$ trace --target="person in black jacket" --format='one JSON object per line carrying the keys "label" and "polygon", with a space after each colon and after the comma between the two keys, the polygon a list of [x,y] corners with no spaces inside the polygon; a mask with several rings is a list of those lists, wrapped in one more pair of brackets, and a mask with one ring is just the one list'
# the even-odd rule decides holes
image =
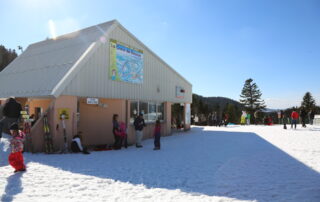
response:
{"label": "person in black jacket", "polygon": [[0,139],[2,136],[2,134],[3,128],[9,129],[8,128],[12,123],[17,122],[20,116],[20,113],[22,110],[21,104],[17,102],[14,98],[9,98],[3,109],[3,116],[4,116],[0,121]]}
{"label": "person in black jacket", "polygon": [[302,127],[306,127],[306,123],[307,111],[306,112],[305,108],[302,107],[300,113],[301,120],[302,124]]}
{"label": "person in black jacket", "polygon": [[315,116],[315,112],[312,108],[312,110],[310,110],[309,115],[309,121],[310,125],[313,125],[313,121]]}
{"label": "person in black jacket", "polygon": [[141,148],[142,146],[141,141],[142,143],[143,133],[143,129],[145,126],[145,122],[143,118],[143,114],[140,113],[138,117],[134,120],[134,124],[136,132],[136,146],[137,148]]}
{"label": "person in black jacket", "polygon": [[81,132],[78,133],[78,134],[73,137],[71,145],[71,149],[73,153],[77,153],[82,152],[84,154],[90,154],[87,150],[87,148],[82,145],[81,140],[82,139]]}

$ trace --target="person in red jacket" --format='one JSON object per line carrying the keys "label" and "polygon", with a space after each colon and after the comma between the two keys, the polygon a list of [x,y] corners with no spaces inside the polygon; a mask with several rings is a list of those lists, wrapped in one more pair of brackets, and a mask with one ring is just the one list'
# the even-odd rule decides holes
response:
{"label": "person in red jacket", "polygon": [[294,124],[295,128],[296,129],[297,122],[299,117],[299,115],[296,111],[295,108],[291,114],[291,127],[292,129]]}
{"label": "person in red jacket", "polygon": [[8,158],[9,163],[15,170],[14,172],[26,171],[26,167],[24,163],[24,159],[22,154],[23,148],[23,143],[25,136],[25,134],[21,131],[20,131],[17,123],[13,123],[10,127],[10,132],[12,136],[12,139],[10,140],[11,152]]}

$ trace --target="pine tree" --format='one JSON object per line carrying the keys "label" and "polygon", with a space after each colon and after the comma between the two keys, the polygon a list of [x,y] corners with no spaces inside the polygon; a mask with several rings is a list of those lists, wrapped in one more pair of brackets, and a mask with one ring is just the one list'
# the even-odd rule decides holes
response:
{"label": "pine tree", "polygon": [[262,94],[258,87],[256,83],[253,83],[253,79],[250,78],[246,80],[240,96],[241,97],[240,101],[241,105],[242,103],[246,109],[251,115],[257,110],[263,109],[266,107],[265,104],[264,100],[260,99]]}
{"label": "pine tree", "polygon": [[2,45],[0,45],[0,71],[1,71],[17,57],[17,55],[15,51],[15,50],[8,49],[8,50]]}
{"label": "pine tree", "polygon": [[301,107],[305,108],[307,111],[307,112],[315,108],[316,104],[315,101],[310,92],[308,92],[304,95],[303,100],[301,104]]}

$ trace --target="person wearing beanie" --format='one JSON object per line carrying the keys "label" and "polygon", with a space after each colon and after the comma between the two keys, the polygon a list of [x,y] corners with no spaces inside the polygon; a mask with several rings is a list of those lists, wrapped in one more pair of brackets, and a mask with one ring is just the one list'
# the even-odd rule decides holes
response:
{"label": "person wearing beanie", "polygon": [[145,126],[145,122],[143,118],[143,114],[141,112],[138,117],[134,120],[134,125],[136,133],[136,146],[137,148],[141,148],[142,146],[143,130],[143,129],[146,125]]}
{"label": "person wearing beanie", "polygon": [[2,136],[3,129],[8,129],[8,128],[12,123],[17,122],[20,117],[20,111],[22,111],[22,109],[21,104],[16,101],[13,97],[12,97],[8,99],[2,110],[3,117],[4,118],[0,119],[0,140]]}
{"label": "person wearing beanie", "polygon": [[25,136],[25,134],[21,131],[20,131],[17,123],[15,122],[11,124],[9,128],[10,130],[10,134],[12,135],[12,139],[10,141],[11,152],[8,159],[9,163],[15,170],[14,172],[26,171],[26,167],[24,163],[24,160],[22,152],[23,150],[23,144]]}

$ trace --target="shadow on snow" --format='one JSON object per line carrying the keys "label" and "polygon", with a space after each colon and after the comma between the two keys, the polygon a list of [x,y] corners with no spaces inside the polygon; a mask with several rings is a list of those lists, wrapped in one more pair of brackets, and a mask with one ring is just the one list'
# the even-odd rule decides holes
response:
{"label": "shadow on snow", "polygon": [[303,200],[312,201],[315,197],[319,200],[320,196],[310,196],[310,192],[319,192],[320,182],[320,174],[253,133],[215,131],[205,131],[201,128],[193,128],[190,132],[162,138],[162,151],[153,151],[153,140],[144,140],[144,146],[141,150],[130,146],[127,150],[94,152],[90,155],[75,154],[55,155],[37,155],[27,154],[26,158],[28,162],[36,162],[76,173],[136,184],[142,184],[149,188],[179,189],[184,192],[195,195],[204,194],[210,196],[230,197],[243,200],[274,201],[293,199],[300,196]]}

